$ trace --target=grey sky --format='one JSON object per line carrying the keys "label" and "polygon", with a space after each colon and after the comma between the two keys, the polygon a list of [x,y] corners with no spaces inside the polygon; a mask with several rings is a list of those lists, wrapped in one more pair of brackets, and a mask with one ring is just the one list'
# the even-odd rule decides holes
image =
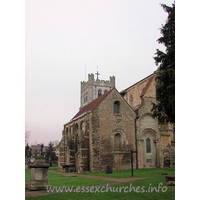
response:
{"label": "grey sky", "polygon": [[171,6],[174,0],[147,0],[143,1],[135,0],[108,0],[104,1],[90,0],[83,1],[71,0],[42,0],[38,1],[32,0],[26,0],[26,12],[25,16],[26,24],[25,30],[26,38],[25,42],[26,88],[25,92],[26,100],[26,129],[31,131],[29,144],[40,143],[47,145],[50,140],[60,140],[64,123],[68,122],[79,110],[80,102],[80,81],[85,81],[85,63],[87,73],[95,73],[98,65],[101,80],[108,80],[110,76],[115,76],[116,80],[116,87],[119,92],[143,78],[154,72],[157,68],[155,65],[153,57],[157,48],[164,50],[163,46],[158,44],[156,41],[161,35],[159,29],[165,22],[167,15],[159,4],[164,3]]}

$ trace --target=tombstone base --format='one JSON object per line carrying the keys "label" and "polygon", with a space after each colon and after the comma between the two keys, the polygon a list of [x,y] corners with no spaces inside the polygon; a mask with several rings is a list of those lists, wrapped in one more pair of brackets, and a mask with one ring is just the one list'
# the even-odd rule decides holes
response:
{"label": "tombstone base", "polygon": [[32,191],[45,190],[48,188],[53,187],[50,185],[48,185],[48,183],[41,181],[42,182],[36,181],[29,181],[28,185],[27,183],[25,189],[28,190]]}
{"label": "tombstone base", "polygon": [[167,186],[175,186],[175,181],[168,181],[167,184]]}
{"label": "tombstone base", "polygon": [[113,167],[111,166],[106,166],[106,174],[112,174],[112,171]]}
{"label": "tombstone base", "polygon": [[49,185],[48,178],[48,171],[49,165],[44,162],[44,157],[42,156],[38,156],[40,157],[36,157],[36,161],[35,163],[30,165],[31,170],[30,175],[30,180],[26,186],[25,188],[28,190],[45,190],[48,188],[46,187],[51,187],[51,185]]}

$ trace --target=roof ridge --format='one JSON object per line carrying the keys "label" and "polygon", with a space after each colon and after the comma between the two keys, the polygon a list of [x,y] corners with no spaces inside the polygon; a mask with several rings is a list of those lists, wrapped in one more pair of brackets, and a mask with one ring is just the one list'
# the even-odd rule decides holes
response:
{"label": "roof ridge", "polygon": [[80,109],[78,113],[70,120],[72,120],[76,118],[86,112],[88,112],[92,110],[93,110],[99,106],[102,101],[106,98],[115,87],[105,93],[99,97],[95,99],[91,102]]}
{"label": "roof ridge", "polygon": [[152,73],[144,78],[138,81],[127,88],[121,91],[120,93],[127,90],[132,87],[136,85],[141,82],[150,77],[150,79],[152,75],[155,75],[155,72]]}
{"label": "roof ridge", "polygon": [[141,94],[140,97],[144,96],[152,81],[155,75],[151,76],[148,80],[147,83],[143,89]]}

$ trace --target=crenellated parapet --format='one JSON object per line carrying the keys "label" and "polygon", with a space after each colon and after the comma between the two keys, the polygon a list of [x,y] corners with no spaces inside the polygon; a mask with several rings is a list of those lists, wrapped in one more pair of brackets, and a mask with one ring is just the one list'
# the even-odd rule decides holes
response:
{"label": "crenellated parapet", "polygon": [[81,93],[80,104],[80,108],[81,108],[91,102],[95,99],[97,98],[111,89],[115,87],[115,77],[111,75],[109,80],[100,80],[99,78],[95,79],[93,73],[90,74],[88,74],[88,81],[81,81]]}

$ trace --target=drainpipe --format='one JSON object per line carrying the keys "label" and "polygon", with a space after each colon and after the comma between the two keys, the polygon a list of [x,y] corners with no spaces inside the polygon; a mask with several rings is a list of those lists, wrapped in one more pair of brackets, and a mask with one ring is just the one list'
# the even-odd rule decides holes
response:
{"label": "drainpipe", "polygon": [[136,154],[136,169],[138,169],[138,154],[137,141],[137,119],[139,118],[138,111],[136,111],[135,125],[135,140]]}

